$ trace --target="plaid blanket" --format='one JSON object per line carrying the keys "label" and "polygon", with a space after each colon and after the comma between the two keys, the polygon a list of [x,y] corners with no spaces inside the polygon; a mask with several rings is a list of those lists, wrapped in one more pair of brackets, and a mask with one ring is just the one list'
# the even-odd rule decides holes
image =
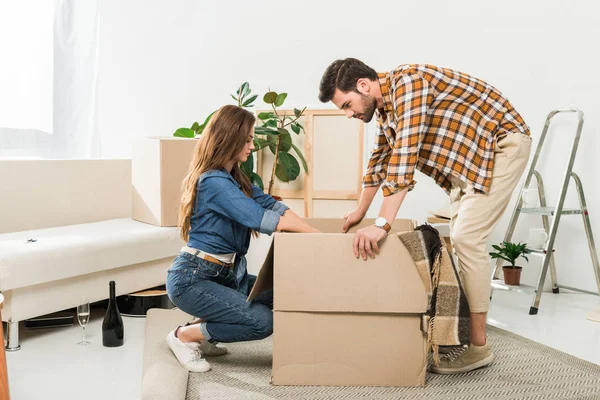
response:
{"label": "plaid blanket", "polygon": [[439,346],[453,346],[469,344],[470,326],[470,313],[468,304],[457,269],[444,244],[437,230],[430,225],[424,224],[409,232],[401,232],[397,234],[399,238],[408,250],[416,265],[425,286],[428,296],[428,309],[427,314],[429,315],[428,342],[432,349],[435,363],[439,364]]}

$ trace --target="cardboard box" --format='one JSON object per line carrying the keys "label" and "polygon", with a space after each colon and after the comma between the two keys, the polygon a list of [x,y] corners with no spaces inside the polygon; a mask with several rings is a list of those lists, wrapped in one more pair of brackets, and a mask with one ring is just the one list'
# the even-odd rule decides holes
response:
{"label": "cardboard box", "polygon": [[132,160],[132,184],[133,188],[132,211],[132,219],[158,226],[177,226],[182,182],[187,174],[198,140],[172,137],[147,137],[134,142]]}
{"label": "cardboard box", "polygon": [[[352,252],[354,234],[341,234],[342,219],[308,219],[310,224],[327,233],[311,234],[277,233],[249,298],[253,299],[264,290],[274,288],[274,339],[272,381],[273,385],[396,386],[421,386],[425,384],[427,361],[427,340],[422,328],[423,317],[427,306],[427,294],[416,267],[406,248],[395,235],[388,236],[380,246],[381,253],[374,259],[356,259]],[[414,223],[409,220],[396,220],[392,226],[393,231],[413,230]],[[353,231],[365,225],[372,224],[373,220],[364,220]]]}

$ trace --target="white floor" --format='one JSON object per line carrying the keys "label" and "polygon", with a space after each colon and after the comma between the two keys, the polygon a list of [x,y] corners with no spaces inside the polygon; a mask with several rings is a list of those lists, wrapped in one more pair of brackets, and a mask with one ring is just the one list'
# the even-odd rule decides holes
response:
{"label": "white floor", "polygon": [[[92,318],[87,330],[92,346],[80,347],[75,344],[81,337],[80,326],[32,331],[21,330],[21,340],[22,350],[7,354],[8,372],[12,400],[35,400],[39,399],[134,400],[140,398],[142,361],[145,319],[124,317],[125,331],[125,345],[118,348],[103,348],[101,340],[102,309],[92,309]],[[589,361],[600,365],[600,323],[587,320],[586,315],[591,311],[600,309],[600,297],[581,294],[562,293],[558,295],[544,293],[538,316],[529,316],[530,297],[522,294],[496,291],[489,315],[489,323]]]}

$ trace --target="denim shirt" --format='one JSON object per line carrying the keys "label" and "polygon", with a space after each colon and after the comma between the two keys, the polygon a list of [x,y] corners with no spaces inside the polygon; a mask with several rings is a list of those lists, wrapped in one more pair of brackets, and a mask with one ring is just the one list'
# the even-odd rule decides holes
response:
{"label": "denim shirt", "polygon": [[188,246],[213,254],[236,253],[236,280],[238,285],[246,274],[246,262],[244,257],[248,250],[252,230],[270,235],[275,231],[281,217],[288,207],[274,199],[256,186],[252,185],[252,198],[248,197],[241,189],[241,185],[224,169],[206,171],[199,177],[196,188],[196,197],[191,219]]}

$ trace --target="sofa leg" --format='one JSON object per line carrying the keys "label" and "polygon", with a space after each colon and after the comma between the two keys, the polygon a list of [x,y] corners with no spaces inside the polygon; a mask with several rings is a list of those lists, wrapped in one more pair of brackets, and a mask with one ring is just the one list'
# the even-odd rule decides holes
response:
{"label": "sofa leg", "polygon": [[21,349],[21,347],[19,344],[19,321],[12,321],[7,323],[7,344],[5,348],[6,351],[17,351]]}

